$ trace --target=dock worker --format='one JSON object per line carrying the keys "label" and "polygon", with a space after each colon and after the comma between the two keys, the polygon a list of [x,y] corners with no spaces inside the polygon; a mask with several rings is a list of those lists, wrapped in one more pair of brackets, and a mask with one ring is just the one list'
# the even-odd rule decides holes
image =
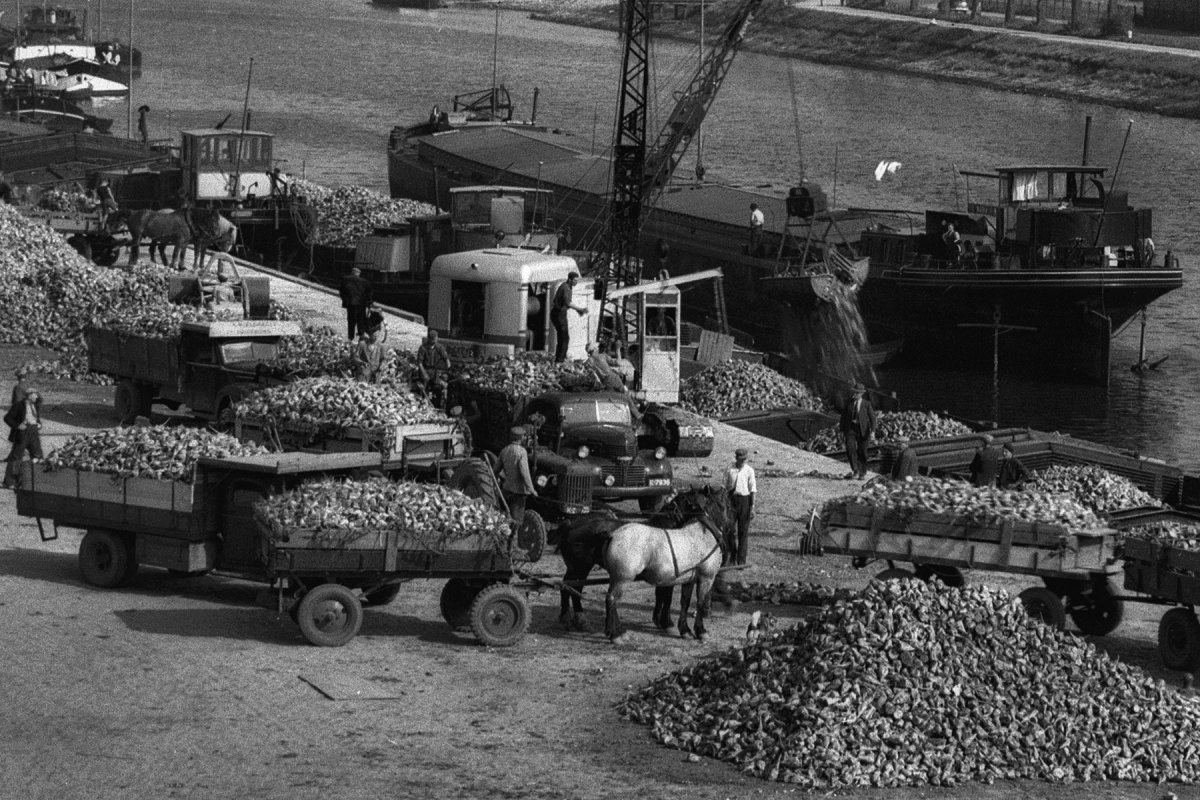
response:
{"label": "dock worker", "polygon": [[40,438],[41,421],[40,416],[42,402],[40,393],[32,388],[28,388],[19,402],[15,402],[3,419],[10,429],[9,440],[13,445],[7,460],[4,484],[6,488],[15,488],[19,482],[24,458],[27,453],[32,463],[37,464],[43,456]]}
{"label": "dock worker", "polygon": [[285,201],[288,193],[288,185],[279,166],[275,166],[273,170],[267,173],[270,183],[270,192],[272,200],[278,203]]}
{"label": "dock worker", "polygon": [[99,228],[104,229],[110,214],[115,212],[120,209],[114,196],[109,182],[107,178],[101,178],[98,183],[96,193],[99,209]]}
{"label": "dock worker", "polygon": [[417,350],[417,371],[428,395],[435,406],[440,407],[444,401],[451,361],[446,346],[439,341],[438,331],[430,329],[426,338]]}
{"label": "dock worker", "polygon": [[383,365],[384,349],[372,332],[366,331],[361,335],[353,353],[353,359],[358,379],[370,383],[379,383]]}
{"label": "dock worker", "polygon": [[726,471],[725,488],[729,494],[736,521],[736,534],[735,553],[731,554],[735,565],[746,565],[748,551],[749,523],[754,517],[753,508],[757,487],[754,469],[748,464],[749,450],[743,447],[735,450],[734,464]]}
{"label": "dock worker", "polygon": [[510,429],[510,442],[498,453],[503,475],[502,490],[503,496],[509,508],[511,518],[518,524],[523,520],[527,498],[536,493],[529,467],[529,455],[523,444],[526,433],[525,427],[517,426]]}
{"label": "dock worker", "polygon": [[567,280],[560,284],[555,293],[551,310],[551,321],[556,333],[556,340],[555,363],[562,363],[566,360],[569,342],[568,311],[573,310],[581,316],[587,313],[586,307],[575,305],[573,299],[573,290],[579,279],[579,273],[572,271],[568,274]]}
{"label": "dock worker", "polygon": [[756,203],[750,203],[750,210],[749,235],[749,255],[755,257],[761,256],[762,236],[765,223],[765,215]]}
{"label": "dock worker", "polygon": [[903,481],[918,475],[920,465],[918,456],[910,441],[909,437],[901,434],[897,439],[898,454],[892,468],[890,478],[895,481]]}
{"label": "dock worker", "polygon": [[148,105],[141,105],[138,109],[139,118],[138,121],[138,131],[142,144],[148,144],[149,139],[148,116],[150,109]]}
{"label": "dock worker", "polygon": [[997,479],[997,487],[1004,489],[1011,488],[1021,485],[1030,478],[1029,472],[1016,455],[1011,443],[1005,443],[1000,453],[1000,467]]}
{"label": "dock worker", "polygon": [[877,428],[877,418],[874,407],[866,396],[866,388],[861,384],[856,384],[852,389],[851,397],[842,412],[840,419],[840,426],[847,454],[854,477],[860,479],[864,478],[867,471],[868,445]]}
{"label": "dock worker", "polygon": [[973,485],[979,487],[996,486],[1001,468],[1002,448],[996,444],[993,437],[989,434],[984,434],[981,438],[981,446],[977,450],[969,466],[970,480]]}
{"label": "dock worker", "polygon": [[354,343],[358,334],[367,331],[366,310],[372,303],[372,289],[370,283],[365,279],[361,277],[361,271],[358,267],[354,267],[343,277],[339,290],[342,306],[346,310],[348,339]]}

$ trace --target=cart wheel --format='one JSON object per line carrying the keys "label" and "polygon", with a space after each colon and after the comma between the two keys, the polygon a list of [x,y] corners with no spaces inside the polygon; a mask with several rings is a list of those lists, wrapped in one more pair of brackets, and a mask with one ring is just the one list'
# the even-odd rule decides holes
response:
{"label": "cart wheel", "polygon": [[526,510],[521,523],[516,530],[514,546],[524,552],[523,561],[531,563],[539,560],[546,549],[547,541],[547,528],[544,520],[536,511]]}
{"label": "cart wheel", "polygon": [[1118,627],[1123,618],[1124,605],[1116,595],[1116,589],[1105,578],[1088,584],[1086,592],[1068,595],[1067,602],[1070,617],[1080,631],[1088,635],[1101,636],[1107,635]]}
{"label": "cart wheel", "polygon": [[89,529],[81,542],[79,552],[79,565],[83,579],[89,584],[104,588],[114,588],[128,583],[135,575],[138,567],[131,538],[127,535],[107,529]]}
{"label": "cart wheel", "polygon": [[942,582],[945,586],[953,588],[960,588],[964,586],[966,581],[962,571],[956,567],[941,565],[923,565],[916,565],[915,577],[927,582],[935,578]]}
{"label": "cart wheel", "polygon": [[917,577],[914,572],[904,568],[890,568],[880,572],[875,576],[875,580],[883,581],[911,579]]}
{"label": "cart wheel", "polygon": [[1066,617],[1066,610],[1061,600],[1057,594],[1047,588],[1038,586],[1025,589],[1019,594],[1019,599],[1029,615],[1059,630],[1064,629]]}
{"label": "cart wheel", "polygon": [[123,380],[117,383],[114,393],[114,408],[116,416],[120,424],[132,424],[139,415],[147,415],[149,411],[149,403],[145,402],[145,394],[137,384],[130,380]]}
{"label": "cart wheel", "polygon": [[394,601],[400,592],[401,588],[401,583],[393,583],[374,590],[368,593],[364,593],[365,604],[373,607],[387,605]]}
{"label": "cart wheel", "polygon": [[529,626],[530,616],[526,598],[514,588],[506,584],[493,584],[480,592],[472,604],[470,612],[470,623],[472,631],[478,640],[485,645],[496,647],[506,647],[514,645],[522,639]]}
{"label": "cart wheel", "polygon": [[448,580],[442,591],[440,599],[440,609],[443,617],[453,630],[458,630],[470,627],[471,613],[471,606],[480,591],[459,577]]}
{"label": "cart wheel", "polygon": [[361,626],[363,614],[361,604],[353,591],[342,585],[328,583],[320,585],[304,594],[298,605],[298,624],[306,639],[312,644],[325,647],[343,646],[355,637]]}
{"label": "cart wheel", "polygon": [[1200,622],[1189,608],[1177,607],[1167,611],[1161,619],[1158,632],[1158,643],[1161,660],[1168,669],[1190,672],[1200,667]]}

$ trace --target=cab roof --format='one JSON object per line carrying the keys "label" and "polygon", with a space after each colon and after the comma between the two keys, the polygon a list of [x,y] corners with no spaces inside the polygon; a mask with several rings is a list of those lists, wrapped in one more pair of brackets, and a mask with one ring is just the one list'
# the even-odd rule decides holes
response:
{"label": "cab roof", "polygon": [[565,280],[570,272],[580,272],[574,259],[568,256],[544,254],[537,251],[512,247],[499,248],[461,252],[441,255],[436,258],[431,268],[431,278],[444,277],[455,280],[483,283],[503,283],[522,284],[549,282]]}

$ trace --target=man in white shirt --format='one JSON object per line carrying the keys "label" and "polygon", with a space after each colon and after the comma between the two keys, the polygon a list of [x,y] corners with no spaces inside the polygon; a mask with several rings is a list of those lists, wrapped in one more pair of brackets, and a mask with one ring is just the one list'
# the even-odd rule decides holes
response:
{"label": "man in white shirt", "polygon": [[760,250],[761,246],[763,230],[765,223],[765,216],[762,210],[758,207],[756,203],[750,203],[750,217],[749,232],[750,236],[749,247],[749,255],[753,257],[757,257],[761,256]]}
{"label": "man in white shirt", "polygon": [[748,465],[748,449],[739,447],[735,452],[735,464],[728,469],[725,480],[725,488],[729,492],[737,523],[736,544],[736,553],[732,560],[734,564],[745,565],[748,551],[748,530],[750,521],[753,517],[753,504],[756,491],[756,478],[753,468]]}

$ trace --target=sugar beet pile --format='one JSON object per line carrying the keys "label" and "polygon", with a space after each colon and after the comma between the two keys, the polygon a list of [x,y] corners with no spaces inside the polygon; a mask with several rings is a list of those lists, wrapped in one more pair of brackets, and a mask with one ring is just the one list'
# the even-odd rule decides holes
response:
{"label": "sugar beet pile", "polygon": [[817,617],[756,643],[663,677],[627,698],[618,708],[624,717],[653,726],[653,735],[665,745],[732,762],[748,774],[810,788],[941,785],[1023,778],[1057,781],[1119,780],[1195,782],[1200,779],[1200,699],[1185,696],[1098,652],[1090,643],[1032,620],[1012,595],[982,586],[955,590],[911,580],[875,582],[852,599],[826,608]]}

